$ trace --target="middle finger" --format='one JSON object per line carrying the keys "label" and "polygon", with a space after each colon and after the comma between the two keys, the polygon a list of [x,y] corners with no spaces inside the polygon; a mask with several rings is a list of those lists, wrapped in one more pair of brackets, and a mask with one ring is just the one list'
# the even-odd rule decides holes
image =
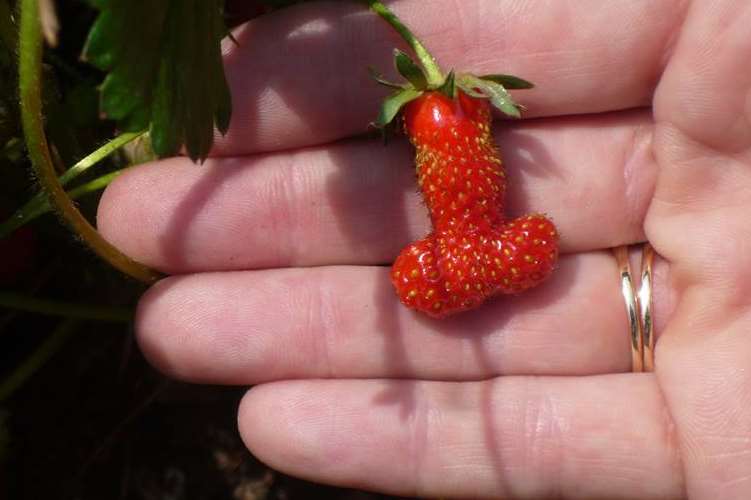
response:
{"label": "middle finger", "polygon": [[[417,193],[411,154],[404,141],[382,147],[375,141],[358,140],[291,153],[211,160],[199,167],[184,159],[172,159],[133,169],[119,177],[106,192],[100,205],[99,228],[108,239],[136,260],[170,273],[334,264],[379,264],[391,262],[403,246],[429,231],[427,212]],[[562,252],[588,251],[643,240],[642,223],[653,189],[656,169],[651,153],[651,115],[644,111],[594,116],[534,120],[498,130],[497,137],[506,162],[509,181],[508,215],[515,216],[530,212],[546,212],[560,229]]]}

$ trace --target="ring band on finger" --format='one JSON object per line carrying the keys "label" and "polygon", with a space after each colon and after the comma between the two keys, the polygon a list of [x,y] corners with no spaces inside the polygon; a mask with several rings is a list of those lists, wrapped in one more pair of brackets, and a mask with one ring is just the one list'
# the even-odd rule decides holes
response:
{"label": "ring band on finger", "polygon": [[637,305],[639,309],[640,317],[640,323],[642,335],[643,355],[643,370],[649,372],[654,371],[654,326],[652,310],[653,278],[652,280],[652,267],[654,256],[654,250],[650,244],[645,242],[642,249],[641,270],[641,280],[637,297]]}
{"label": "ring band on finger", "polygon": [[627,315],[629,327],[629,337],[631,352],[631,372],[642,372],[644,368],[643,357],[643,340],[640,313],[632,275],[627,246],[620,246],[613,249],[617,264],[620,278],[621,293],[625,301]]}
{"label": "ring band on finger", "polygon": [[631,353],[631,372],[650,372],[654,370],[654,346],[655,342],[652,304],[653,286],[652,268],[654,257],[654,251],[651,245],[647,242],[642,245],[642,254],[640,280],[638,291],[635,285],[629,259],[628,246],[623,245],[613,249],[614,254],[617,262],[622,296],[625,302],[629,328],[629,338]]}

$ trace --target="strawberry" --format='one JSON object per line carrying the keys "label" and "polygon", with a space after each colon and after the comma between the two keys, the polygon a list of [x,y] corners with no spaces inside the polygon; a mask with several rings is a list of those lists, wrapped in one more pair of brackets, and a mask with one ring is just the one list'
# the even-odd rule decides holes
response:
{"label": "strawberry", "polygon": [[419,185],[430,214],[434,231],[425,238],[406,247],[395,261],[392,270],[392,281],[401,300],[405,305],[438,317],[474,308],[496,293],[517,293],[536,285],[550,274],[557,259],[557,232],[552,223],[542,215],[530,215],[506,222],[503,213],[505,186],[505,173],[490,132],[491,113],[487,101],[470,97],[459,90],[456,99],[451,99],[439,92],[426,92],[403,108],[404,128],[416,150],[416,167]]}
{"label": "strawberry", "polygon": [[385,129],[400,119],[405,131],[416,151],[415,160],[418,184],[429,212],[433,230],[428,236],[405,247],[392,265],[391,279],[402,304],[438,318],[475,308],[494,295],[518,293],[537,285],[550,275],[556,264],[558,253],[558,233],[552,222],[543,215],[533,214],[509,220],[503,215],[506,178],[499,152],[491,134],[491,105],[512,116],[519,117],[521,112],[505,88],[531,88],[530,82],[508,75],[488,75],[480,77],[469,74],[455,76],[453,72],[444,77],[434,60],[418,40],[379,1],[369,1],[371,8],[393,25],[412,46],[423,67],[418,66],[407,54],[395,50],[395,64],[399,73],[407,79],[406,85],[393,84],[374,74],[379,82],[398,90],[383,103],[377,125]]}

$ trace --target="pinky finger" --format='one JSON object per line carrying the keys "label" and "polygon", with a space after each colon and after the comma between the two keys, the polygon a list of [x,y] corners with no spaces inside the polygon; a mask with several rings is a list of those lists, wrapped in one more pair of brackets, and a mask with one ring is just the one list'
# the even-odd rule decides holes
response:
{"label": "pinky finger", "polygon": [[648,374],[621,374],[589,377],[503,377],[481,382],[434,382],[363,380],[313,380],[270,383],[251,389],[241,404],[239,419],[240,431],[248,447],[262,460],[283,472],[326,483],[403,495],[475,498],[682,498],[682,470],[660,393],[653,377]]}

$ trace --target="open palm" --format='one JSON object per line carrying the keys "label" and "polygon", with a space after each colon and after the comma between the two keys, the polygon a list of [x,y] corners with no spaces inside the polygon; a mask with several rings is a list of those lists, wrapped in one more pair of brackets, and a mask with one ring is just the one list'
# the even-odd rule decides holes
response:
{"label": "open palm", "polygon": [[[751,3],[744,0],[599,1],[405,0],[390,4],[438,57],[443,67],[483,73],[503,71],[534,81],[537,87],[518,96],[528,108],[525,121],[497,123],[496,133],[509,173],[510,216],[533,211],[548,213],[561,231],[562,258],[554,277],[539,288],[514,298],[500,297],[478,310],[438,322],[402,308],[392,290],[387,267],[404,244],[428,232],[428,216],[415,191],[410,148],[401,140],[388,145],[358,135],[375,115],[381,91],[367,78],[367,65],[385,67],[398,38],[375,16],[349,3],[308,4],[259,19],[236,30],[239,47],[228,43],[225,58],[236,105],[231,130],[204,166],[180,157],[135,168],[108,188],[100,206],[99,225],[107,238],[138,260],[174,274],[153,287],[140,302],[137,326],[141,346],[154,364],[172,376],[200,382],[254,385],[241,404],[238,425],[252,453],[277,469],[314,480],[405,495],[456,497],[751,498],[751,143]],[[611,247],[647,240],[656,248],[655,318],[658,338],[655,373],[631,374],[628,327]]]}

